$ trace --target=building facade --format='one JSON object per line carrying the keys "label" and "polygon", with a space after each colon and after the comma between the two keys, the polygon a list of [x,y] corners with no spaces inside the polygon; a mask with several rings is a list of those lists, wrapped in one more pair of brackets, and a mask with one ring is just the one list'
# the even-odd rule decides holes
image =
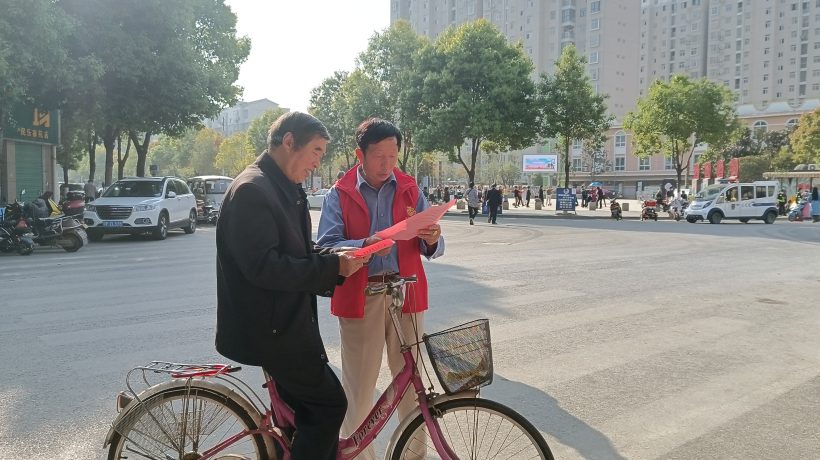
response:
{"label": "building facade", "polygon": [[[571,150],[572,180],[578,185],[591,180],[600,180],[609,188],[620,190],[628,197],[648,193],[662,181],[676,175],[671,161],[662,157],[639,159],[633,153],[630,134],[621,128],[624,115],[635,108],[638,98],[644,96],[652,83],[679,74],[721,82],[736,93],[740,121],[755,128],[780,129],[814,107],[820,95],[820,0],[442,0],[391,0],[391,21],[407,20],[418,33],[433,38],[448,27],[480,18],[490,20],[511,42],[520,41],[535,65],[534,79],[541,73],[551,71],[564,45],[572,42],[588,60],[588,73],[597,91],[608,95],[607,104],[615,120],[603,152],[602,170],[596,172],[577,141]],[[553,142],[519,151],[500,154],[502,161],[520,165],[522,154],[559,153]],[[479,178],[489,159],[482,155],[478,164]],[[692,160],[693,164],[703,148],[698,146]]]}
{"label": "building facade", "polygon": [[246,130],[252,121],[271,109],[279,108],[278,104],[267,99],[260,99],[255,101],[245,102],[241,102],[234,106],[224,110],[213,119],[204,120],[204,125],[218,132],[223,136],[227,137],[237,132]]}

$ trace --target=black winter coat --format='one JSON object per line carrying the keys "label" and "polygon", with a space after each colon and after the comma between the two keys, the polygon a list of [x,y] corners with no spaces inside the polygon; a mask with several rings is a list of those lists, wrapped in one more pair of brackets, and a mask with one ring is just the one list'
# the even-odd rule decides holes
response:
{"label": "black winter coat", "polygon": [[305,192],[287,178],[269,155],[263,154],[237,177],[227,191],[221,208],[216,231],[217,261],[217,310],[216,347],[218,352],[228,358],[247,365],[264,366],[269,369],[296,370],[306,361],[327,360],[317,321],[317,294],[329,297],[340,279],[338,255],[317,251],[311,240],[311,224]]}

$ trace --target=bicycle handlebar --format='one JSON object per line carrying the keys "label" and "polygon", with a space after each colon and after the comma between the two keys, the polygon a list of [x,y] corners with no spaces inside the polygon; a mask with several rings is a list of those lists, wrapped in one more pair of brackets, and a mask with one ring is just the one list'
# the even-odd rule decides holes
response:
{"label": "bicycle handlebar", "polygon": [[385,282],[373,285],[368,285],[365,289],[366,292],[370,294],[377,294],[403,286],[409,284],[417,282],[417,276],[415,275],[405,277],[397,277],[392,280],[386,281]]}

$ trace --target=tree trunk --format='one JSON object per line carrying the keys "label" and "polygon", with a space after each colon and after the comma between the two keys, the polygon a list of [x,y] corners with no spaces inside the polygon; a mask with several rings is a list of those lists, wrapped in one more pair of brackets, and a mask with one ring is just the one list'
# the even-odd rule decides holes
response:
{"label": "tree trunk", "polygon": [[564,188],[569,188],[570,164],[571,164],[570,159],[570,141],[567,137],[565,140],[564,157],[564,169],[565,175]]}
{"label": "tree trunk", "polygon": [[399,167],[403,172],[407,173],[407,167],[410,155],[411,132],[407,131],[403,132],[404,143],[402,147],[403,150],[401,158],[399,160]]}
{"label": "tree trunk", "polygon": [[122,179],[124,175],[124,168],[130,153],[130,149],[132,142],[129,136],[127,142],[126,152],[124,156],[122,155],[121,146],[121,135],[117,142],[117,152],[118,174],[118,179]]}
{"label": "tree trunk", "polygon": [[93,181],[96,171],[96,159],[95,155],[97,143],[97,137],[93,130],[90,134],[88,142],[88,148],[87,152],[89,156],[89,175],[88,179]]}
{"label": "tree trunk", "polygon": [[139,177],[145,177],[145,162],[146,164],[148,150],[152,134],[149,130],[146,134],[141,144],[135,131],[129,131],[129,137],[135,148],[137,153],[137,158],[136,175]]}
{"label": "tree trunk", "polygon": [[[63,182],[64,184],[68,184],[69,176],[68,174],[69,168],[63,165],[62,167],[63,173]],[[66,197],[61,196],[61,199],[63,199]]]}
{"label": "tree trunk", "polygon": [[104,186],[108,186],[111,185],[113,177],[114,150],[117,137],[119,137],[120,130],[110,125],[107,125],[104,130],[102,140],[106,151],[104,181]]}

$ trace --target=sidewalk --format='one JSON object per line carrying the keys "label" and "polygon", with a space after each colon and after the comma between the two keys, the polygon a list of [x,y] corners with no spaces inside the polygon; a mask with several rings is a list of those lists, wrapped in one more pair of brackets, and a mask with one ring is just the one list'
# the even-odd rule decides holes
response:
{"label": "sidewalk", "polygon": [[[532,199],[529,207],[520,207],[516,208],[512,206],[513,200],[511,197],[508,201],[511,206],[498,217],[509,218],[577,218],[608,219],[612,219],[609,207],[610,200],[607,200],[607,204],[604,209],[598,209],[592,212],[587,208],[580,208],[580,200],[575,212],[567,212],[566,215],[563,211],[555,212],[555,200],[548,206],[544,207],[540,210],[535,210],[535,203]],[[632,219],[639,220],[641,212],[641,201],[637,200],[633,200],[617,199],[621,205],[628,204],[630,211],[622,211],[623,219]],[[467,209],[460,210],[454,205],[447,213],[447,215],[468,215]],[[664,213],[659,215],[659,219],[668,218]]]}

